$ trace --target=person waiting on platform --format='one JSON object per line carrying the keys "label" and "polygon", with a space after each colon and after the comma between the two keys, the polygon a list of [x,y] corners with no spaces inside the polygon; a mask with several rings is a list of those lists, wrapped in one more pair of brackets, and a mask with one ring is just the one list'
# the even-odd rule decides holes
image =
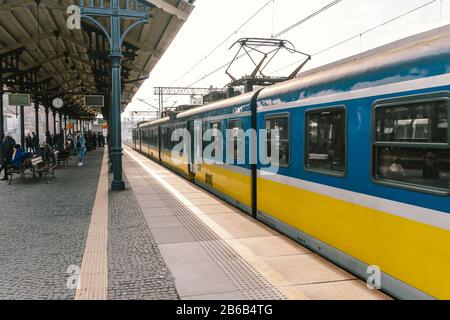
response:
{"label": "person waiting on platform", "polygon": [[52,149],[54,145],[54,136],[51,135],[49,131],[47,131],[46,134],[46,142]]}
{"label": "person waiting on platform", "polygon": [[36,135],[34,131],[32,134],[32,139],[33,153],[36,153],[39,147],[39,139],[37,135]]}
{"label": "person waiting on platform", "polygon": [[25,143],[26,151],[34,153],[35,152],[33,143],[33,139],[30,133],[29,131],[25,139]]}
{"label": "person waiting on platform", "polygon": [[7,167],[12,164],[11,163],[12,158],[14,153],[14,147],[16,143],[12,136],[10,132],[8,132],[3,140],[1,144],[1,148],[0,152],[1,156],[1,159],[0,159],[2,163],[0,169],[0,174],[4,169],[4,176],[2,180],[6,181],[7,179],[8,181],[7,171]]}
{"label": "person waiting on platform", "polygon": [[96,150],[98,145],[97,141],[98,142],[97,134],[94,132],[93,131],[92,138],[92,146],[94,150]]}
{"label": "person waiting on platform", "polygon": [[80,167],[84,165],[84,159],[86,151],[86,143],[84,135],[80,132],[77,132],[76,137],[74,137],[74,141],[77,152],[79,158],[79,162],[78,166],[80,166]]}
{"label": "person waiting on platform", "polygon": [[98,146],[100,147],[104,147],[105,143],[105,138],[101,132],[97,137],[98,137]]}

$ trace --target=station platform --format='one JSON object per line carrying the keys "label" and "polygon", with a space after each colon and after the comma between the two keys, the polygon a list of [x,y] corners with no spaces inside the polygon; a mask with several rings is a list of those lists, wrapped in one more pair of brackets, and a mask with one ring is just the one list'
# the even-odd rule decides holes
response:
{"label": "station platform", "polygon": [[120,192],[110,191],[111,176],[108,172],[107,150],[99,149],[88,153],[83,167],[78,167],[76,159],[72,159],[69,168],[57,169],[55,178],[43,179],[28,178],[23,183],[16,178],[11,185],[0,183],[0,240],[3,246],[0,255],[0,299],[109,300],[176,300],[180,299],[201,300],[352,299],[391,299],[383,293],[368,289],[365,283],[294,242],[236,209],[128,147],[124,146],[124,177],[127,190]]}
{"label": "station platform", "polygon": [[165,168],[125,146],[124,167],[129,185],[134,193],[160,252],[173,277],[177,291],[181,299],[253,299],[260,300],[285,299],[302,300],[306,299],[347,300],[361,299],[366,300],[391,298],[376,290],[369,290],[364,282],[247,215]]}

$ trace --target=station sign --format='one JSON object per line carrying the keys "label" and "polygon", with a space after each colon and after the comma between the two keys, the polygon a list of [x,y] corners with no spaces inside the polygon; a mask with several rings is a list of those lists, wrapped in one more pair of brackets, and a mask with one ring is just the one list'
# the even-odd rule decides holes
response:
{"label": "station sign", "polygon": [[8,101],[9,105],[14,106],[30,106],[31,104],[31,99],[29,94],[8,94]]}
{"label": "station sign", "polygon": [[99,108],[103,108],[104,106],[104,96],[102,95],[87,95],[85,96],[84,97],[84,105],[88,107]]}

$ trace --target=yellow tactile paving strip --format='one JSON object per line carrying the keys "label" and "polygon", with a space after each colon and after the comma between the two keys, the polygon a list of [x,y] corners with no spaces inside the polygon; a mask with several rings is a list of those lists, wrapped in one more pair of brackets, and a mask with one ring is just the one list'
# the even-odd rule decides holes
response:
{"label": "yellow tactile paving strip", "polygon": [[107,300],[108,294],[108,257],[107,253],[108,235],[108,169],[107,150],[105,150],[102,162],[102,166],[94,205],[87,239],[80,272],[78,286],[74,300]]}
{"label": "yellow tactile paving strip", "polygon": [[[295,300],[310,299],[388,299],[390,298],[377,290],[369,290],[364,282],[357,279],[352,275],[264,225],[250,218],[238,210],[200,189],[191,185],[182,188],[178,187],[185,181],[180,177],[130,149],[126,147],[125,152],[129,159],[140,165],[139,170],[141,175],[148,175],[157,181],[182,203],[224,243],[230,247],[249,264],[275,288],[287,298]],[[224,295],[218,293],[209,295],[189,296],[184,298],[212,298]],[[180,273],[179,277],[189,277],[189,275]],[[226,293],[229,297],[236,298],[232,293]],[[139,186],[139,180],[136,180],[136,186]],[[167,248],[172,245],[162,245]]]}

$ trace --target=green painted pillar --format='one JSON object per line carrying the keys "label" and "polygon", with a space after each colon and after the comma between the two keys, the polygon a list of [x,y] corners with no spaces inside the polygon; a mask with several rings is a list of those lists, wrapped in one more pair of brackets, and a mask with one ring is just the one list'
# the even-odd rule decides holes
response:
{"label": "green painted pillar", "polygon": [[121,81],[120,77],[121,73],[121,55],[111,56],[112,64],[112,106],[111,110],[112,112],[111,117],[112,121],[112,143],[111,154],[113,169],[113,180],[111,186],[112,190],[125,190],[125,185],[122,178],[122,156],[121,133]]}
{"label": "green painted pillar", "polygon": [[[37,141],[40,142],[39,122],[39,102],[36,98],[34,102],[35,114],[35,134],[37,138]],[[37,147],[39,146],[34,146]]]}
{"label": "green painted pillar", "polygon": [[3,89],[3,85],[4,84],[0,83],[0,140],[3,140],[5,132],[4,131],[4,119],[3,102],[3,96],[4,92]]}
{"label": "green painted pillar", "polygon": [[21,145],[24,149],[25,151],[25,123],[24,106],[20,106],[20,124],[21,136],[20,134],[21,140]]}
{"label": "green painted pillar", "polygon": [[119,0],[112,0],[113,13],[111,17],[111,55],[112,77],[112,122],[113,126],[112,135],[112,146],[111,151],[113,170],[113,180],[111,184],[111,189],[119,191],[125,189],[125,185],[122,176],[122,152],[121,129],[121,61],[122,57],[121,48],[121,29],[119,12]]}
{"label": "green painted pillar", "polygon": [[46,121],[46,134],[49,133],[50,133],[49,130],[49,107],[47,106],[45,107]]}
{"label": "green painted pillar", "polygon": [[62,125],[63,124],[62,119],[62,113],[60,110],[59,115],[59,133],[62,133],[63,132]]}
{"label": "green painted pillar", "polygon": [[[122,152],[121,129],[121,73],[122,43],[127,33],[138,25],[148,22],[150,17],[149,10],[154,7],[151,3],[137,3],[134,8],[128,6],[128,0],[126,8],[120,8],[120,0],[109,0],[110,7],[106,8],[101,1],[99,6],[98,2],[90,1],[86,4],[86,1],[80,0],[81,16],[100,27],[108,36],[110,44],[110,52],[112,84],[110,118],[111,122],[108,122],[111,145],[111,155],[113,176],[113,180],[111,186],[112,190],[124,190],[125,186],[122,176]],[[107,28],[93,17],[102,16],[110,20],[110,33],[105,29]],[[121,18],[136,20],[121,31]]]}
{"label": "green painted pillar", "polygon": [[56,111],[54,110],[52,111],[53,117],[53,134],[55,135],[57,134],[56,127],[56,119],[57,121],[56,115]]}

